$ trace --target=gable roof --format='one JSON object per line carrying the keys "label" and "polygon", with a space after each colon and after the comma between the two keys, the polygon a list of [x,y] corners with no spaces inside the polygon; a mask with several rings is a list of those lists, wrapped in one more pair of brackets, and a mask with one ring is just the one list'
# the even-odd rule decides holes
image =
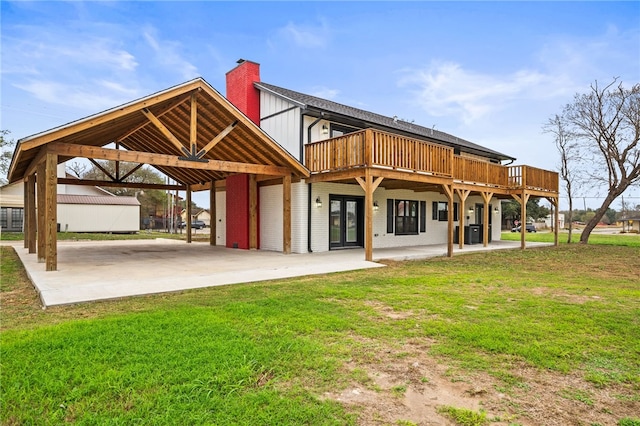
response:
{"label": "gable roof", "polygon": [[443,132],[411,123],[331,101],[262,82],[257,82],[253,85],[260,90],[267,91],[296,105],[308,111],[314,110],[330,114],[329,119],[333,116],[337,118],[348,119],[359,121],[366,127],[374,127],[401,133],[422,139],[438,142],[456,148],[462,151],[489,157],[498,160],[515,160],[515,158]]}
{"label": "gable roof", "polygon": [[[195,103],[197,150],[201,150],[218,135],[236,123],[232,130],[204,155],[203,160],[218,160],[235,164],[240,163],[274,166],[289,169],[295,176],[309,176],[307,169],[203,79],[198,78],[116,107],[32,136],[18,140],[8,174],[9,182],[19,181],[31,167],[42,147],[48,144],[59,142],[64,144],[103,147],[116,142],[125,150],[169,156],[184,156],[183,152],[147,117],[147,113],[153,114],[171,134],[187,149],[190,140],[192,116],[191,111],[192,98]],[[199,184],[223,179],[234,172],[217,170],[160,165],[153,165],[157,169],[181,184]],[[58,163],[74,158],[59,156]]]}

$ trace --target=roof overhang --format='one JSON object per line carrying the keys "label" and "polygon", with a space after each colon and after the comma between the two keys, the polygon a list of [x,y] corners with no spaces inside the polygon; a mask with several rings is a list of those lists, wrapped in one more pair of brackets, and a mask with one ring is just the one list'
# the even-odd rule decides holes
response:
{"label": "roof overhang", "polygon": [[9,182],[15,182],[34,172],[35,166],[46,152],[58,154],[58,163],[79,157],[148,163],[175,181],[185,185],[196,185],[225,179],[229,175],[240,173],[264,174],[272,177],[288,174],[298,177],[310,176],[307,169],[203,79],[198,78],[108,110],[20,140],[14,152],[8,175]]}

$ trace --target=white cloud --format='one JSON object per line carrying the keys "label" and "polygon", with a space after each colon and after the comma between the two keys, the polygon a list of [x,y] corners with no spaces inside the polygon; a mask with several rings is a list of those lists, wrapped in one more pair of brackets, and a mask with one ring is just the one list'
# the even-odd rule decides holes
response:
{"label": "white cloud", "polygon": [[53,104],[69,106],[89,111],[96,112],[130,101],[131,99],[139,96],[139,94],[135,89],[127,88],[117,83],[103,80],[101,81],[95,81],[90,85],[86,85],[80,84],[76,85],[47,80],[31,80],[25,83],[13,85],[29,93],[34,97],[42,101]]}
{"label": "white cloud", "polygon": [[414,93],[414,101],[429,114],[433,116],[460,116],[465,125],[478,120],[489,114],[507,107],[510,102],[521,98],[542,99],[550,96],[562,87],[561,81],[553,78],[549,75],[531,70],[521,70],[505,75],[491,75],[464,69],[462,65],[452,62],[433,62],[427,69],[403,70],[404,75],[399,82],[399,86],[408,88]]}
{"label": "white cloud", "polygon": [[147,27],[143,32],[143,37],[155,53],[156,57],[156,61],[163,65],[169,70],[176,71],[186,80],[192,79],[199,76],[197,67],[184,58],[181,53],[182,47],[179,42],[164,40],[159,40],[154,27]]}
{"label": "white cloud", "polygon": [[314,87],[310,92],[309,94],[317,97],[330,100],[334,100],[340,93],[340,91],[336,89],[332,89],[324,87]]}
{"label": "white cloud", "polygon": [[291,22],[277,31],[278,36],[284,40],[299,47],[311,49],[319,48],[323,48],[327,46],[331,36],[331,32],[329,27],[323,19],[318,25],[305,25],[295,24]]}

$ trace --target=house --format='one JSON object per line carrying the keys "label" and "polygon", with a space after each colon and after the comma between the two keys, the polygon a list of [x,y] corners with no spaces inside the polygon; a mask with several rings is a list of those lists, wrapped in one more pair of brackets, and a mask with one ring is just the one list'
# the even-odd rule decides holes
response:
{"label": "house", "polygon": [[[126,197],[116,196],[105,190],[96,186],[72,184],[75,178],[65,173],[65,163],[60,163],[56,169],[56,176],[66,183],[57,185],[57,227],[60,231],[69,232],[135,232],[139,231],[140,211],[140,204],[135,197]],[[20,181],[0,187],[0,223],[3,231],[22,231],[24,219],[24,182]]]}
{"label": "house", "polygon": [[[465,235],[469,244],[500,239],[500,198],[528,199],[529,195],[550,197],[555,202],[558,190],[557,173],[520,166],[505,167],[502,162],[513,162],[515,158],[446,133],[280,87],[261,81],[259,64],[241,60],[236,68],[227,73],[227,98],[309,170],[311,176],[292,185],[292,252],[316,252],[353,247],[375,248],[447,243],[452,238],[462,246]],[[280,188],[266,185],[260,189],[259,200],[260,224],[281,224],[281,200],[276,196]],[[282,251],[282,243],[272,226],[259,226],[260,248]],[[449,202],[454,196],[452,218],[454,230],[449,229]],[[234,237],[227,227],[227,246]],[[367,226],[367,213],[372,215]],[[525,188],[532,192],[522,195]],[[364,239],[371,238],[369,245]]]}
{"label": "house", "polygon": [[640,233],[640,215],[630,215],[626,217],[619,220],[622,224],[622,228],[624,232],[635,233]]}
{"label": "house", "polygon": [[[558,173],[528,166],[512,165],[513,157],[439,131],[290,90],[260,81],[260,65],[243,59],[226,76],[226,98],[201,77],[102,112],[18,141],[8,176],[10,182],[25,181],[25,245],[53,270],[57,269],[56,242],[56,183],[64,183],[52,173],[57,163],[70,158],[82,157],[149,164],[177,183],[173,184],[138,184],[117,176],[108,181],[85,181],[81,184],[185,191],[187,229],[194,214],[190,211],[192,191],[210,191],[210,244],[242,249],[258,249],[297,253],[316,252],[361,247],[369,261],[375,248],[435,244],[447,244],[447,253],[452,256],[454,240],[461,246],[477,242],[485,245],[500,238],[499,220],[501,199],[515,198],[522,204],[522,217],[526,217],[526,203],[530,196],[547,198],[555,207],[558,200]],[[38,215],[38,228],[47,229],[37,241],[35,204],[46,206],[44,216]],[[191,233],[187,231],[187,242],[191,242]]]}

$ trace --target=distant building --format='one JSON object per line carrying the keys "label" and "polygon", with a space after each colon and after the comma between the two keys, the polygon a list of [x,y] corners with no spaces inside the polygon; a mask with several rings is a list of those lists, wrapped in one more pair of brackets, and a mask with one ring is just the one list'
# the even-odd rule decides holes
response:
{"label": "distant building", "polygon": [[[57,190],[57,220],[60,231],[71,232],[137,232],[140,228],[140,202],[134,197],[128,197],[116,196],[105,190],[95,186],[59,184]],[[24,213],[24,183],[20,181],[0,187],[0,224],[2,231],[19,232],[23,231]],[[65,172],[65,163],[58,164],[57,176],[71,178]]]}
{"label": "distant building", "polygon": [[[552,228],[554,218],[550,215],[551,216],[548,216],[543,219],[545,228]],[[558,215],[559,227],[558,229],[564,229],[565,227],[565,218],[564,213],[559,213]]]}

